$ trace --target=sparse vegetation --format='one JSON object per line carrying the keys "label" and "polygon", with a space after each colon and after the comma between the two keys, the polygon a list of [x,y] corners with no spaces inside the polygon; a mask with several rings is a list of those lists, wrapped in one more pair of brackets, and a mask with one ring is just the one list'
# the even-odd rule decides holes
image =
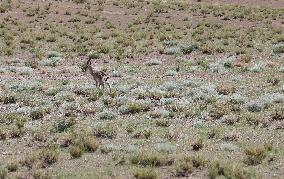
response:
{"label": "sparse vegetation", "polygon": [[[283,107],[284,101],[284,73],[283,53],[284,33],[283,29],[284,1],[233,1],[224,2],[218,1],[158,0],[107,0],[35,1],[1,0],[0,5],[0,154],[0,178],[133,178],[148,179],[177,177],[200,178],[281,178],[281,165],[284,161],[283,153],[284,123]],[[110,75],[105,80],[112,88],[98,89],[90,73],[85,73],[87,59],[93,59],[92,68]]]}

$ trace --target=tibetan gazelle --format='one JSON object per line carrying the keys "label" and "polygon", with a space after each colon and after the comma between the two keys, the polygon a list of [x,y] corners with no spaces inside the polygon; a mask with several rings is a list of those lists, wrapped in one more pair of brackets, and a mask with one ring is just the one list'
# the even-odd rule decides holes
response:
{"label": "tibetan gazelle", "polygon": [[108,82],[109,78],[110,78],[105,72],[101,70],[95,69],[92,67],[92,59],[89,59],[83,68],[84,73],[85,72],[88,71],[91,75],[95,81],[96,83],[96,87],[103,88],[104,90],[105,85],[107,85],[111,91],[111,87],[109,83]]}

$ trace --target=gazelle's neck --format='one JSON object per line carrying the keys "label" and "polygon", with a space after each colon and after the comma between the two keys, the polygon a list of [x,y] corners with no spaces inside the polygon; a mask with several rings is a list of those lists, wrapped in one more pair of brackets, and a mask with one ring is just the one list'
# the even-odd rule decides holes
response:
{"label": "gazelle's neck", "polygon": [[91,59],[90,58],[87,62],[87,71],[91,72],[92,73],[93,72],[92,63]]}

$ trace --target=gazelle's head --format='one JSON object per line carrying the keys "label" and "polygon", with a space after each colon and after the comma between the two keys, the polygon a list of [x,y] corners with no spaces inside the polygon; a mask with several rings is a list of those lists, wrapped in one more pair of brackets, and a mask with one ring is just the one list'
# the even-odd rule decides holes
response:
{"label": "gazelle's head", "polygon": [[81,66],[82,71],[85,72],[87,71],[88,67],[92,66],[91,65],[91,59],[89,59],[86,63]]}

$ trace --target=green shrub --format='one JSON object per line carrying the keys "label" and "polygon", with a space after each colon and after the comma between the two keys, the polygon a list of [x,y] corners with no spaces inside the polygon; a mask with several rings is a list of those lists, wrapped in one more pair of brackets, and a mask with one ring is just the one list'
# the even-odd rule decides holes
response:
{"label": "green shrub", "polygon": [[100,112],[98,115],[98,118],[102,120],[110,120],[115,119],[117,115],[115,115],[117,114],[111,111],[103,111],[104,112]]}
{"label": "green shrub", "polygon": [[132,114],[142,112],[149,111],[151,107],[149,102],[142,100],[136,100],[138,101],[133,101],[129,102],[125,105],[120,107],[120,109],[119,109],[122,114]]}
{"label": "green shrub", "polygon": [[56,121],[53,126],[53,128],[55,132],[60,132],[58,133],[64,132],[66,131],[74,125],[76,124],[76,122],[75,118],[71,117],[63,117],[65,118],[61,118]]}

